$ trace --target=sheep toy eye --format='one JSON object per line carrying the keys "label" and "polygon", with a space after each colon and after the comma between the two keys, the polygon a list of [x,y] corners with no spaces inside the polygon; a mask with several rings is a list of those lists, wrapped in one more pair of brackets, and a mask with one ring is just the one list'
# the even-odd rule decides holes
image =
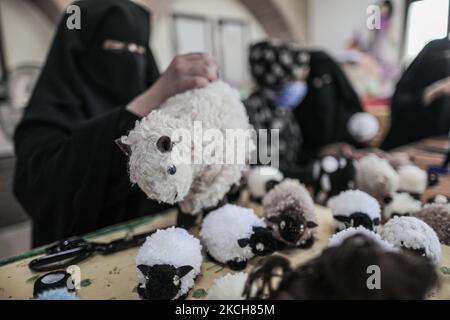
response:
{"label": "sheep toy eye", "polygon": [[174,165],[170,165],[172,166],[169,166],[167,170],[168,174],[173,175],[176,173],[176,166]]}
{"label": "sheep toy eye", "polygon": [[280,229],[284,229],[286,225],[286,223],[283,219],[283,221],[281,221],[279,225]]}
{"label": "sheep toy eye", "polygon": [[173,279],[173,284],[176,286],[178,286],[180,282],[180,280],[179,276],[175,275]]}
{"label": "sheep toy eye", "polygon": [[170,137],[166,136],[161,136],[157,141],[156,145],[158,150],[163,153],[168,152],[170,152],[172,148],[172,143]]}
{"label": "sheep toy eye", "polygon": [[261,243],[257,243],[256,246],[256,250],[260,252],[264,251],[265,246],[263,246],[265,245]]}

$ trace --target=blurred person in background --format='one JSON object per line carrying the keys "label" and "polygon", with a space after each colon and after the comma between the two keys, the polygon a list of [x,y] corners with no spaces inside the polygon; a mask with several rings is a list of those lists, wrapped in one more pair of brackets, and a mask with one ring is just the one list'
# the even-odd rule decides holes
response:
{"label": "blurred person in background", "polygon": [[205,54],[189,54],[176,57],[165,72],[160,75],[149,45],[150,30],[149,11],[128,0],[87,0],[74,3],[81,8],[81,30],[66,29],[67,14],[62,20],[58,28],[44,67],[23,118],[17,128],[14,139],[17,158],[14,181],[14,194],[33,220],[33,245],[38,246],[69,236],[82,234],[99,228],[163,210],[165,206],[150,200],[135,186],[131,186],[127,172],[127,158],[113,141],[134,127],[135,122],[162,104],[168,97],[187,90],[204,86],[217,78],[217,65],[214,59]]}
{"label": "blurred person in background", "polygon": [[[298,178],[300,173],[299,163],[302,144],[302,138],[300,126],[294,115],[293,111],[306,96],[308,88],[305,80],[308,74],[309,54],[290,44],[275,40],[257,42],[250,47],[249,58],[251,73],[256,84],[256,88],[245,102],[250,120],[256,130],[268,129],[268,146],[272,143],[270,129],[279,129],[279,168],[286,176]],[[269,150],[260,150],[260,154],[268,154]],[[264,147],[262,143],[258,148]]]}
{"label": "blurred person in background", "polygon": [[446,38],[430,41],[422,50],[410,65],[401,77],[398,83],[392,100],[391,109],[392,114],[390,131],[382,144],[382,148],[387,150],[432,136],[448,135],[450,130],[450,38]]}

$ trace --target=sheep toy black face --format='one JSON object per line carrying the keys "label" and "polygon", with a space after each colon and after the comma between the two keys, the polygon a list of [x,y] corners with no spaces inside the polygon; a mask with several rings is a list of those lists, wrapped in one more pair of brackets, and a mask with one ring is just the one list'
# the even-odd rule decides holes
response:
{"label": "sheep toy black face", "polygon": [[144,265],[138,265],[137,268],[141,271],[145,278],[145,284],[138,285],[138,292],[141,297],[145,299],[156,300],[170,300],[175,298],[181,287],[181,279],[194,268],[188,265],[176,268],[172,265],[164,264],[150,266]]}
{"label": "sheep toy black face", "polygon": [[376,199],[372,197],[368,194],[359,190],[349,190],[343,192],[337,196],[333,197],[328,203],[334,217],[337,231],[339,231],[351,227],[356,227],[361,226],[373,231],[377,231],[377,228],[380,223],[380,206]]}
{"label": "sheep toy black face", "polygon": [[293,208],[287,208],[278,216],[274,216],[268,219],[270,222],[278,225],[278,229],[281,237],[286,241],[290,243],[297,243],[304,234],[307,228],[313,228],[318,227],[316,223],[312,221],[307,221],[303,217],[296,214],[296,210]]}
{"label": "sheep toy black face", "polygon": [[268,229],[264,227],[253,227],[253,233],[249,239],[239,239],[238,243],[241,248],[245,248],[248,244],[251,248],[253,253],[258,256],[264,256],[273,253],[276,249],[276,241],[273,236],[272,232]]}
{"label": "sheep toy black face", "polygon": [[372,220],[368,215],[362,212],[356,212],[354,213],[353,213],[349,216],[345,216],[335,215],[334,218],[335,219],[340,222],[344,223],[347,227],[356,227],[354,228],[361,226],[369,230],[373,231],[375,227],[379,225],[379,221],[380,222],[378,218]]}
{"label": "sheep toy black face", "polygon": [[337,195],[341,192],[349,189],[353,189],[355,185],[356,169],[354,160],[347,158],[338,158],[331,156],[327,156],[317,161],[314,166],[313,175],[315,182],[314,198],[317,200],[321,192],[325,194],[325,201],[330,198]]}

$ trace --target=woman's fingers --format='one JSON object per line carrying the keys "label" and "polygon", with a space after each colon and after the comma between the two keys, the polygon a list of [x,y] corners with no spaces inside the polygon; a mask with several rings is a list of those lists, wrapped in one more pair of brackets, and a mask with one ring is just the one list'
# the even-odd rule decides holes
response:
{"label": "woman's fingers", "polygon": [[217,80],[218,76],[217,72],[218,70],[217,65],[211,62],[199,61],[195,61],[190,64],[187,71],[188,74],[194,77],[201,77],[205,78],[210,81],[214,81]]}

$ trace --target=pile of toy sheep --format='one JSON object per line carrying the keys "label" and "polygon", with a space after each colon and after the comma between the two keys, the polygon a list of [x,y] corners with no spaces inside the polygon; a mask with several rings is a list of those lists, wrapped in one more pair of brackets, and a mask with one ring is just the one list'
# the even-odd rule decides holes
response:
{"label": "pile of toy sheep", "polygon": [[[364,244],[373,259],[411,265],[421,264],[408,260],[410,256],[420,257],[425,264],[436,265],[440,257],[440,242],[450,245],[450,206],[445,196],[437,196],[424,206],[419,200],[427,188],[437,182],[436,178],[410,163],[391,162],[374,154],[356,160],[327,156],[318,160],[313,167],[313,198],[305,185],[286,178],[276,169],[271,167],[254,167],[246,176],[246,184],[251,200],[262,204],[262,215],[258,215],[251,209],[231,204],[219,205],[230,189],[238,185],[246,167],[245,163],[234,165],[188,164],[179,162],[173,156],[194,147],[181,141],[172,141],[170,137],[179,126],[192,130],[194,121],[203,121],[204,127],[225,130],[232,128],[245,129],[250,127],[238,94],[226,84],[217,82],[210,86],[170,98],[161,108],[146,117],[121,141],[130,148],[130,177],[150,198],[170,203],[177,203],[182,213],[197,218],[203,217],[198,238],[184,229],[175,227],[160,230],[148,237],[136,256],[139,295],[146,299],[180,299],[187,296],[201,270],[204,252],[212,260],[233,270],[243,270],[252,257],[268,255],[286,249],[299,250],[311,247],[316,239],[319,223],[315,211],[314,201],[319,194],[324,195],[334,218],[336,232],[329,241],[329,248],[313,262],[317,267],[311,268],[318,275],[311,278],[326,278],[326,265],[332,263],[340,266],[339,261],[345,258],[348,247],[357,248]],[[252,287],[256,277],[268,275],[275,265],[294,278],[303,270],[292,270],[287,262],[275,257],[250,274],[239,272],[216,279],[208,294],[209,299],[231,299],[274,297],[274,292]],[[277,296],[308,297],[294,292],[301,287],[284,289],[282,280]],[[434,281],[422,282],[417,292],[424,293]],[[310,292],[320,292],[319,288],[312,286]],[[180,119],[179,114],[187,115],[187,119]],[[394,267],[392,275],[399,270]],[[331,288],[337,284],[329,283]]]}

